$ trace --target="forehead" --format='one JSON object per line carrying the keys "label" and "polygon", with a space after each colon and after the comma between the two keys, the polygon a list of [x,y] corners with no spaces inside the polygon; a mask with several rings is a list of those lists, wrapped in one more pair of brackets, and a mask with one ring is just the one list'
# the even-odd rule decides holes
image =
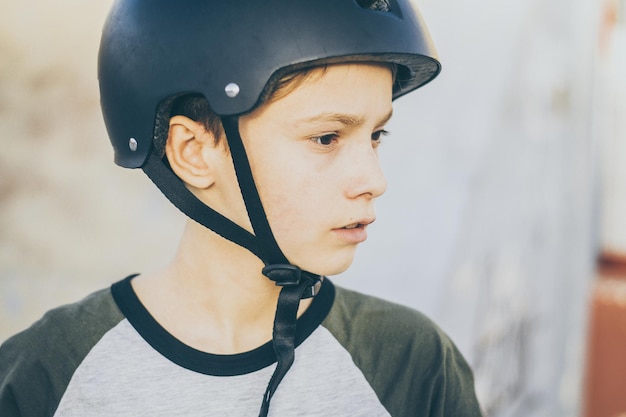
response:
{"label": "forehead", "polygon": [[310,116],[320,113],[352,113],[364,116],[390,113],[392,99],[393,73],[391,66],[383,64],[369,63],[353,63],[349,64],[336,64],[312,69],[295,74],[282,83],[267,101],[251,113],[253,117],[271,113],[279,113],[288,118],[294,118]]}

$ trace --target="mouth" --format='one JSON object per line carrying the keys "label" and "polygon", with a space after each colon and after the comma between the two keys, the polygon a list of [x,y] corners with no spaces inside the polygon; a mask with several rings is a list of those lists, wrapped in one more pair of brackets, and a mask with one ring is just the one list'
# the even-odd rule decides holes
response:
{"label": "mouth", "polygon": [[375,219],[364,219],[360,221],[355,223],[352,223],[341,228],[342,229],[350,230],[353,229],[361,228],[361,229],[366,227],[370,224],[374,222]]}
{"label": "mouth", "polygon": [[337,228],[333,230],[336,236],[342,241],[351,245],[355,244],[359,244],[367,239],[367,226],[374,222],[374,218],[365,218],[356,222],[348,224],[342,227]]}

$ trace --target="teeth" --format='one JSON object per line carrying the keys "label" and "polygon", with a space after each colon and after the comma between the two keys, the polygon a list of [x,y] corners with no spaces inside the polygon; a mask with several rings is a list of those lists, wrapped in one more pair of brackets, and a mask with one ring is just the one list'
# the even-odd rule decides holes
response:
{"label": "teeth", "polygon": [[353,229],[358,227],[360,225],[358,224],[353,224],[355,225],[351,225],[344,227],[347,229]]}

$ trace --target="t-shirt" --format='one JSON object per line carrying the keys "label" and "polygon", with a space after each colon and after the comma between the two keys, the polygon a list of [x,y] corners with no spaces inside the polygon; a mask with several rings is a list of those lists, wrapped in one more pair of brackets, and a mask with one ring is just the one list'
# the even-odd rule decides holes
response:
{"label": "t-shirt", "polygon": [[[6,341],[0,348],[0,417],[88,417],[257,416],[266,387],[276,365],[272,342],[248,352],[230,355],[209,354],[187,346],[168,333],[147,311],[134,292],[129,277],[76,303],[52,310],[28,329]],[[294,363],[279,386],[271,402],[269,416],[421,416],[479,417],[481,413],[475,396],[472,372],[452,341],[427,317],[411,309],[335,286],[327,278],[307,311],[298,319]]]}

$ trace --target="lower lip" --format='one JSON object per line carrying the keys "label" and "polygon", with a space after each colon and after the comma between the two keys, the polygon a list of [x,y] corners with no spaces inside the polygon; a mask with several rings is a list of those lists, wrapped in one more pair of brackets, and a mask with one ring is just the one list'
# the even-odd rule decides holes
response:
{"label": "lower lip", "polygon": [[366,227],[358,227],[350,229],[343,228],[337,229],[333,229],[333,232],[343,241],[347,243],[355,244],[363,242],[367,239],[367,234]]}

